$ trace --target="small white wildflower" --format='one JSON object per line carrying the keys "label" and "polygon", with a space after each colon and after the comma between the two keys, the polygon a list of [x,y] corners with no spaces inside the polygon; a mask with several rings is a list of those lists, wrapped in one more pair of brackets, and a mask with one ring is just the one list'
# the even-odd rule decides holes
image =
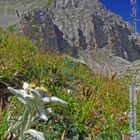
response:
{"label": "small white wildflower", "polygon": [[45,104],[52,102],[60,104],[62,104],[66,105],[67,103],[61,99],[58,98],[53,96],[54,97],[50,97],[46,95],[44,98],[41,93],[36,89],[29,89],[28,91],[26,90],[29,86],[28,82],[23,84],[23,88],[22,90],[18,90],[11,87],[8,87],[8,89],[12,94],[16,95],[20,102],[24,104],[26,104],[27,107],[34,109],[37,113],[38,116],[45,121],[49,120],[48,119],[46,114],[51,112],[51,109],[45,110],[44,105]]}
{"label": "small white wildflower", "polygon": [[26,82],[24,82],[23,85],[23,89],[25,90],[29,88],[29,84]]}
{"label": "small white wildflower", "polygon": [[68,94],[72,94],[73,91],[70,89],[68,89],[67,92]]}

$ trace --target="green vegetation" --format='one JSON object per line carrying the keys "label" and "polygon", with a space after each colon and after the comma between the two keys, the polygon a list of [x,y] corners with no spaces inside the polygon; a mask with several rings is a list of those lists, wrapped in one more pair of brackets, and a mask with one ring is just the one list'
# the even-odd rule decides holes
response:
{"label": "green vegetation", "polygon": [[[45,54],[41,52],[28,40],[24,36],[8,35],[1,31],[0,36],[0,84],[5,84],[12,87],[21,89],[23,82],[28,82],[33,87],[39,87],[46,91],[49,96],[56,96],[62,99],[68,103],[68,106],[65,108],[55,105],[49,105],[54,107],[54,110],[49,117],[47,122],[44,123],[43,121],[37,120],[31,127],[43,132],[50,140],[56,140],[60,139],[65,140],[87,140],[91,139],[104,140],[121,140],[124,133],[129,133],[129,96],[127,86],[124,82],[117,79],[114,74],[106,76],[100,75],[102,74],[97,75],[92,71],[85,65],[81,63],[72,61],[73,60],[66,56],[67,55]],[[7,120],[6,122],[9,112],[12,117],[8,118],[10,122],[11,121],[16,122],[16,119],[13,119],[13,115],[14,116],[22,115],[22,111],[24,107],[16,100],[11,99],[5,108],[0,110],[0,139],[4,140],[4,136],[6,135],[10,126]],[[140,131],[140,111],[138,108],[137,117],[138,117],[137,124],[137,130]],[[5,96],[1,88],[0,97]],[[140,104],[139,95],[138,96],[138,101],[137,107],[139,108]],[[65,63],[70,62],[70,67]],[[74,67],[70,68],[72,64]]]}

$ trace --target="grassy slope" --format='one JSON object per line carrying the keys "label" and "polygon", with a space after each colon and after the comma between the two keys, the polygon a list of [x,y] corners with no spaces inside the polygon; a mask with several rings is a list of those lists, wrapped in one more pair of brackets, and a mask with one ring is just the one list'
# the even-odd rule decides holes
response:
{"label": "grassy slope", "polygon": [[[61,55],[50,54],[46,54],[39,52],[35,46],[31,42],[27,40],[23,37],[12,35],[7,35],[1,32],[0,37],[0,82],[5,82],[12,86],[17,87],[21,87],[22,82],[25,81],[32,83],[33,86],[37,86],[44,87],[50,95],[54,95],[66,100],[69,104],[67,108],[56,107],[55,114],[50,115],[50,120],[47,125],[41,122],[34,125],[36,128],[43,131],[43,129],[50,139],[60,139],[61,136],[64,135],[65,139],[76,139],[76,137],[80,139],[84,139],[85,137],[92,138],[100,134],[102,135],[102,139],[110,135],[112,140],[113,138],[114,127],[116,126],[123,132],[129,132],[129,120],[128,116],[129,112],[129,98],[128,94],[127,87],[124,82],[118,80],[112,76],[105,77],[102,75],[96,75],[83,64],[78,63],[70,61],[67,56]],[[139,109],[137,113],[138,121],[137,125],[140,132],[140,113]],[[140,106],[140,102],[138,100],[138,107]],[[68,92],[68,88],[71,89],[69,94]],[[2,116],[1,114],[0,119],[2,121]]]}

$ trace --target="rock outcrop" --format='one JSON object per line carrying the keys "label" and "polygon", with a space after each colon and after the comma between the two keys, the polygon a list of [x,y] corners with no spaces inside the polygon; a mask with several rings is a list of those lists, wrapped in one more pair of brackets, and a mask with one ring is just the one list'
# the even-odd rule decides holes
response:
{"label": "rock outcrop", "polygon": [[132,29],[129,23],[123,21],[121,17],[114,14],[106,9],[104,5],[97,0],[64,0],[66,1],[57,0],[50,8],[49,16],[50,16],[54,23],[59,29],[59,30],[63,32],[63,38],[71,45],[69,46],[74,46],[79,49],[84,49],[82,50],[100,48],[106,47],[109,51],[115,55],[119,56],[126,59],[130,61],[132,61],[138,58],[139,58],[138,52],[133,49],[136,47],[135,41],[133,41],[132,34]]}
{"label": "rock outcrop", "polygon": [[[64,53],[68,53],[73,56],[79,56],[78,51],[81,50],[85,51],[88,50],[93,50],[97,48],[105,48],[109,52],[114,55],[121,57],[129,61],[133,61],[139,58],[139,36],[137,35],[134,40],[132,32],[132,28],[129,23],[125,22],[121,17],[107,10],[103,4],[98,0],[57,0],[47,9],[35,9],[23,16],[22,20],[26,21],[30,26],[26,31],[31,31],[34,25],[36,32],[37,32],[36,36],[41,36],[41,40],[43,44],[47,43],[47,47],[53,46],[54,50]],[[33,31],[31,35],[33,39],[35,35]],[[37,24],[37,29],[35,26]],[[34,22],[34,24],[30,24]],[[44,49],[47,50],[49,49]]]}

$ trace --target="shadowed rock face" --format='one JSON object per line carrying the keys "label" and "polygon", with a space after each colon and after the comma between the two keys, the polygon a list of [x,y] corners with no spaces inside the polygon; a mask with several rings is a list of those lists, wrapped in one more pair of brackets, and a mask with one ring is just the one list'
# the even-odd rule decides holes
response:
{"label": "shadowed rock face", "polygon": [[37,9],[32,10],[27,13],[22,14],[21,17],[20,21],[17,25],[18,29],[19,29],[18,31],[23,34],[29,38],[35,43],[36,43],[38,47],[40,47],[41,50],[46,52],[50,52],[55,51],[55,52],[59,51],[60,53],[67,52],[69,45],[66,40],[64,40],[63,36],[63,32],[59,30],[57,26],[53,23],[52,19],[48,16],[48,11],[45,9],[41,9],[37,8]]}
{"label": "shadowed rock face", "polygon": [[[38,21],[44,17],[40,14],[44,10],[45,16],[50,17],[47,19],[51,20],[50,24],[52,24],[53,36],[55,44],[56,45],[50,44],[60,52],[69,53],[73,56],[78,56],[78,51],[81,50],[89,52],[85,50],[93,50],[97,48],[103,48],[107,50],[111,54],[119,56],[130,61],[133,61],[139,58],[139,36],[137,35],[135,41],[132,37],[132,29],[129,23],[124,22],[122,18],[114,14],[109,11],[97,0],[57,0],[50,6],[48,10],[44,9],[40,9],[40,13],[33,11],[27,16],[32,17],[31,20]],[[46,18],[39,26],[45,24],[43,28],[43,32],[38,30],[42,36],[43,42],[48,43],[48,48],[50,43],[46,42],[47,34],[49,25],[46,24],[47,20]]]}

